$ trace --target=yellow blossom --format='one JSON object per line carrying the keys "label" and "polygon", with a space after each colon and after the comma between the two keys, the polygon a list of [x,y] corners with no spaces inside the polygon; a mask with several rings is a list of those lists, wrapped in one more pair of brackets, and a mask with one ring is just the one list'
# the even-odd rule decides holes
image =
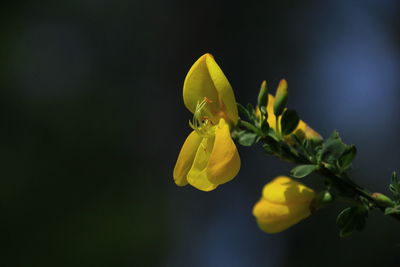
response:
{"label": "yellow blossom", "polygon": [[256,218],[259,227],[264,231],[268,233],[278,233],[288,228],[306,218],[311,214],[310,205],[315,195],[314,191],[304,185],[285,176],[279,176],[264,186],[261,199],[256,203],[253,209],[253,214]]}
{"label": "yellow blossom", "polygon": [[[294,133],[301,138],[311,139],[314,140],[322,140],[322,139],[321,135],[310,127],[302,120],[300,120],[298,125],[297,128],[292,132]],[[268,101],[266,109],[268,114],[268,116],[267,121],[270,127],[276,131],[276,117],[274,114],[274,105],[275,99],[273,95],[269,94],[268,95]],[[286,88],[287,84],[285,80],[281,80],[281,81],[278,87],[282,87]],[[258,107],[257,109],[257,113],[260,117],[260,113]],[[281,116],[277,117],[280,123]]]}
{"label": "yellow blossom", "polygon": [[175,183],[179,186],[191,185],[198,189],[205,191],[210,191],[214,189],[219,185],[227,182],[233,179],[237,174],[240,168],[240,158],[237,150],[230,133],[231,128],[237,124],[238,120],[238,113],[235,99],[231,85],[218,65],[211,54],[205,54],[198,59],[193,65],[189,71],[185,79],[183,89],[183,97],[185,106],[193,113],[193,119],[188,123],[193,130],[187,138],[182,147],[175,166],[173,174]]}

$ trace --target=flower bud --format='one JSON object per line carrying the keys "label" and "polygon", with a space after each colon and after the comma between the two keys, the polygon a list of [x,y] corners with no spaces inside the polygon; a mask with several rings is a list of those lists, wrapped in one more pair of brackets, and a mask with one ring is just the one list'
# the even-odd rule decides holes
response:
{"label": "flower bud", "polygon": [[334,200],[334,196],[328,191],[321,191],[315,196],[310,206],[311,211],[312,213],[323,207],[328,204],[332,203]]}
{"label": "flower bud", "polygon": [[372,197],[375,201],[383,206],[388,207],[393,206],[394,203],[393,202],[390,198],[383,194],[379,193],[374,193],[373,192]]}
{"label": "flower bud", "polygon": [[282,231],[308,217],[311,213],[310,206],[315,196],[314,191],[304,185],[285,176],[279,176],[264,186],[261,199],[256,204],[253,209],[253,214],[256,218],[259,227],[264,231],[268,233],[277,233]]}
{"label": "flower bud", "polygon": [[276,116],[280,116],[283,112],[285,108],[287,103],[288,93],[288,87],[287,83],[285,79],[282,79],[279,84],[275,95],[274,108],[274,113]]}
{"label": "flower bud", "polygon": [[268,90],[266,81],[264,80],[261,85],[257,103],[258,107],[262,110],[263,107],[264,109],[264,111],[268,103]]}

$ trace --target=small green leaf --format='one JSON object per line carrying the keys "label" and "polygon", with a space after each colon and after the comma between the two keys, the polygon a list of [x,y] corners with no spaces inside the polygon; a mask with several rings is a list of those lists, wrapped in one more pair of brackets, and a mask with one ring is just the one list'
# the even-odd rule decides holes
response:
{"label": "small green leaf", "polygon": [[366,220],[368,216],[368,210],[366,209],[362,206],[359,206],[355,207],[349,207],[340,212],[337,218],[337,225],[340,231],[340,236],[342,237],[346,237],[350,235],[355,231],[361,231],[365,226]]}
{"label": "small green leaf", "polygon": [[385,215],[396,214],[400,214],[400,205],[398,205],[394,207],[387,207],[385,210]]}
{"label": "small green leaf", "polygon": [[348,170],[351,166],[354,159],[356,155],[357,151],[356,147],[353,144],[346,149],[342,155],[339,160],[340,165],[343,171],[344,171]]}
{"label": "small green leaf", "polygon": [[246,146],[251,146],[257,142],[258,140],[258,135],[254,133],[244,132],[245,133],[241,133],[238,137],[238,141],[241,145]]}
{"label": "small green leaf", "polygon": [[251,119],[250,113],[247,108],[246,108],[239,103],[237,103],[238,110],[240,114],[242,114],[248,118],[246,119]]}
{"label": "small green leaf", "polygon": [[315,171],[318,167],[317,165],[301,165],[297,166],[291,170],[291,175],[296,178],[302,178],[310,174]]}
{"label": "small green leaf", "polygon": [[294,110],[288,109],[283,113],[281,121],[281,129],[283,136],[287,135],[291,133],[295,130],[298,125],[299,121],[299,118],[297,112]]}
{"label": "small green leaf", "polygon": [[354,231],[354,227],[350,224],[352,224],[352,217],[354,213],[354,207],[348,207],[340,212],[337,218],[337,220],[336,222],[338,227],[340,231],[340,237],[344,237],[349,235]]}
{"label": "small green leaf", "polygon": [[322,148],[319,152],[319,159],[329,163],[333,163],[337,161],[342,155],[346,150],[348,146],[344,144],[336,131],[334,131],[330,137],[322,144]]}
{"label": "small green leaf", "polygon": [[391,191],[396,202],[400,202],[400,183],[398,179],[396,171],[392,173],[391,184],[389,186],[390,191]]}

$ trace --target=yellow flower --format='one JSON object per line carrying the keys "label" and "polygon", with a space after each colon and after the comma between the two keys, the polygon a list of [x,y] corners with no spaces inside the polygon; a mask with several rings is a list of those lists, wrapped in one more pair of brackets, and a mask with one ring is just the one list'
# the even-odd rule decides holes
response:
{"label": "yellow flower", "polygon": [[198,189],[205,191],[210,191],[214,189],[219,185],[227,182],[233,179],[237,174],[240,168],[240,158],[235,145],[231,137],[230,130],[238,121],[238,113],[235,99],[231,85],[218,65],[211,54],[205,54],[198,59],[193,65],[189,71],[185,79],[183,89],[183,97],[185,106],[193,113],[193,120],[189,123],[193,130],[187,138],[182,147],[175,166],[173,174],[175,183],[179,186],[191,185]]}
{"label": "yellow flower", "polygon": [[[298,125],[297,127],[293,132],[298,136],[301,138],[311,139],[316,140],[322,140],[322,138],[319,133],[314,130],[310,127],[302,120],[300,120]],[[268,114],[268,118],[267,120],[270,127],[276,131],[276,118],[274,114],[274,104],[275,100],[273,95],[269,94],[268,97],[268,101],[266,109]],[[287,84],[285,80],[281,80],[281,81],[278,88],[281,87],[287,87]],[[258,109],[257,110],[257,114],[260,115],[260,113]],[[279,123],[281,117],[279,117]]]}
{"label": "yellow flower", "polygon": [[253,214],[256,218],[259,227],[264,231],[268,233],[277,233],[282,231],[306,218],[311,214],[310,205],[315,195],[314,191],[304,185],[285,176],[279,176],[264,186],[261,199],[256,204],[253,209]]}

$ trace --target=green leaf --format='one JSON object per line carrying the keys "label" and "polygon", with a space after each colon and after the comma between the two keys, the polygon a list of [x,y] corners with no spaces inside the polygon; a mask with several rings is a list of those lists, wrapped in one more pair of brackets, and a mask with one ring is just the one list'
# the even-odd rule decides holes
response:
{"label": "green leaf", "polygon": [[293,177],[298,178],[302,178],[310,174],[315,171],[318,167],[317,165],[299,165],[292,169],[291,172],[290,172]]}
{"label": "green leaf", "polygon": [[288,109],[283,113],[281,121],[281,129],[283,136],[287,135],[291,133],[295,130],[298,125],[299,121],[299,118],[297,112],[294,110]]}
{"label": "green leaf", "polygon": [[366,209],[362,206],[358,206],[356,207],[349,207],[340,212],[337,218],[336,222],[338,227],[340,231],[340,236],[342,237],[346,237],[350,235],[355,231],[361,231],[365,226],[366,220],[368,216],[368,210]]}
{"label": "green leaf", "polygon": [[253,120],[253,121],[255,120],[257,116],[256,115],[254,106],[252,104],[248,103],[246,108],[247,108],[248,111],[250,115],[249,119]]}
{"label": "green leaf", "polygon": [[357,153],[357,150],[355,146],[353,145],[352,145],[348,147],[341,156],[339,160],[340,165],[342,169],[342,171],[344,171],[348,170],[351,166],[354,159]]}
{"label": "green leaf", "polygon": [[242,105],[239,103],[237,103],[238,110],[240,114],[242,114],[248,118],[246,119],[251,119],[251,117],[250,113],[247,108],[246,108]]}
{"label": "green leaf", "polygon": [[396,214],[400,214],[400,205],[398,205],[394,207],[387,207],[385,210],[385,215]]}
{"label": "green leaf", "polygon": [[241,145],[246,146],[251,146],[257,142],[258,140],[258,135],[254,133],[244,132],[238,135],[238,141]]}
{"label": "green leaf", "polygon": [[319,159],[329,163],[335,163],[342,155],[346,150],[348,146],[344,144],[336,131],[334,131],[330,137],[322,144],[322,148],[319,152]]}
{"label": "green leaf", "polygon": [[391,184],[389,186],[390,191],[393,193],[394,200],[397,202],[400,202],[400,183],[398,179],[397,174],[398,173],[394,172],[392,174],[391,180]]}

